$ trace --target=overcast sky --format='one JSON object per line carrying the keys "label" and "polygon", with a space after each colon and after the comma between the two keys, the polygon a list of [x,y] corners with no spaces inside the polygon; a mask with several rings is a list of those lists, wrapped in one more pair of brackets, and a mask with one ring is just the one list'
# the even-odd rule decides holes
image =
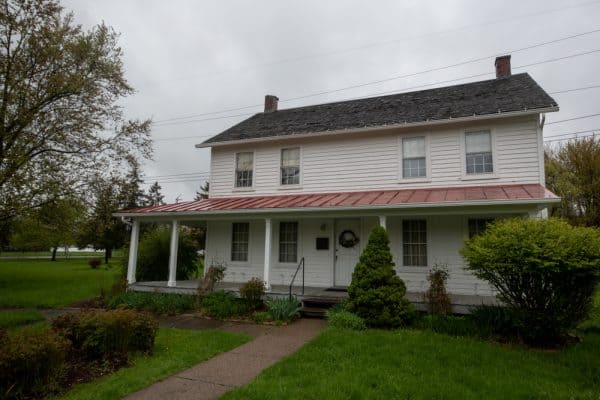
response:
{"label": "overcast sky", "polygon": [[[600,32],[518,52],[514,50],[600,28],[600,1],[502,1],[490,2],[478,0],[450,1],[289,1],[69,0],[62,3],[74,12],[77,22],[90,27],[103,21],[121,33],[120,42],[123,49],[126,77],[138,92],[123,102],[127,117],[135,118],[152,117],[156,123],[152,133],[155,150],[154,160],[143,165],[149,183],[158,180],[169,203],[177,197],[188,201],[208,176],[210,149],[195,149],[194,145],[246,118],[239,115],[261,111],[265,93],[277,95],[283,108],[334,101],[487,73],[489,75],[462,80],[455,83],[494,78],[494,55],[512,51],[513,73],[527,72],[548,92],[600,85],[600,51],[523,68],[519,66],[600,49]],[[600,128],[600,116],[559,123],[552,122],[600,112],[599,88],[552,94],[562,111],[547,115],[546,137],[572,132]],[[482,57],[487,59],[460,66],[292,101],[288,99],[442,67]],[[256,107],[216,114],[212,112],[251,105]],[[450,85],[446,83],[426,87]]]}

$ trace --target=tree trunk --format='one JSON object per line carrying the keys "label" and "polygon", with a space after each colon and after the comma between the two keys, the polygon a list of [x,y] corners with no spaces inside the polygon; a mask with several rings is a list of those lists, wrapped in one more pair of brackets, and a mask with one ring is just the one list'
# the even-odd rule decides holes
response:
{"label": "tree trunk", "polygon": [[59,247],[55,246],[52,250],[52,254],[51,261],[56,261],[57,248]]}
{"label": "tree trunk", "polygon": [[109,260],[112,256],[112,248],[106,248],[105,251],[105,264],[108,264],[109,262]]}

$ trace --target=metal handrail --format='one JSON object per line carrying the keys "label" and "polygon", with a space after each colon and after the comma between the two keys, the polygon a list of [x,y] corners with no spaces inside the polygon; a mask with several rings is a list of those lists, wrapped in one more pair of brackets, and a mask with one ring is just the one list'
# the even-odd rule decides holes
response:
{"label": "metal handrail", "polygon": [[289,286],[289,298],[291,301],[292,297],[292,290],[293,284],[300,269],[301,266],[302,268],[302,293],[300,294],[304,295],[305,279],[305,267],[304,269],[305,262],[304,257],[302,257],[293,276],[293,277]]}

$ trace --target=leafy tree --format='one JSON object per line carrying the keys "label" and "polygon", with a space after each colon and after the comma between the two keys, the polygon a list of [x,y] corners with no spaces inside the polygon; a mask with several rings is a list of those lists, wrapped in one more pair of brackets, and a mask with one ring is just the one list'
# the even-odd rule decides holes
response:
{"label": "leafy tree", "polygon": [[125,242],[127,234],[127,229],[125,224],[121,220],[114,218],[112,214],[116,211],[123,208],[123,197],[120,191],[124,183],[121,179],[114,177],[106,179],[98,177],[93,187],[93,195],[95,202],[82,230],[82,234],[79,239],[79,245],[82,247],[90,245],[96,249],[104,249],[105,253],[105,263],[108,263],[112,255],[113,249],[120,248]]}
{"label": "leafy tree", "polygon": [[147,196],[148,202],[150,206],[154,206],[161,205],[165,204],[164,200],[164,196],[161,192],[162,188],[159,184],[157,180],[153,185],[149,188]]}
{"label": "leafy tree", "polygon": [[380,327],[396,327],[406,324],[412,315],[412,306],[406,298],[406,288],[404,283],[397,275],[394,269],[394,264],[389,245],[389,240],[386,230],[382,227],[376,226],[370,234],[368,242],[352,275],[352,282],[348,289],[349,299],[349,309],[364,319],[369,326]]}
{"label": "leafy tree", "polygon": [[57,0],[5,0],[0,7],[0,221],[9,219],[13,216],[87,187],[97,170],[110,171],[119,169],[122,161],[128,156],[150,157],[152,148],[149,133],[150,121],[126,120],[118,101],[134,92],[124,77],[122,51],[117,42],[118,34],[103,23],[87,31],[73,22],[73,15],[65,12]]}
{"label": "leafy tree", "polygon": [[562,198],[561,206],[553,210],[554,215],[566,217],[572,222],[588,226],[600,226],[600,138],[590,137],[571,141],[561,146],[555,150],[547,149],[545,156],[546,182],[547,187]]}
{"label": "leafy tree", "polygon": [[552,342],[575,326],[587,316],[591,306],[594,292],[600,279],[600,236],[596,228],[574,227],[563,220],[554,218],[545,219],[514,218],[496,221],[488,226],[485,231],[469,240],[461,251],[468,264],[467,268],[479,278],[490,282],[498,292],[499,299],[508,307],[516,319],[516,323],[525,339],[533,343],[543,343]]}
{"label": "leafy tree", "polygon": [[205,181],[204,185],[200,185],[200,191],[196,191],[195,197],[194,200],[198,200],[207,199],[209,198],[209,182]]}
{"label": "leafy tree", "polygon": [[14,232],[11,239],[11,243],[14,248],[24,251],[29,250],[45,250],[52,249],[52,255],[51,260],[56,262],[56,255],[58,248],[62,246],[67,247],[76,243],[78,231],[84,217],[84,206],[81,200],[73,197],[56,200],[46,203],[36,210],[32,210],[27,216],[18,219],[15,225]]}

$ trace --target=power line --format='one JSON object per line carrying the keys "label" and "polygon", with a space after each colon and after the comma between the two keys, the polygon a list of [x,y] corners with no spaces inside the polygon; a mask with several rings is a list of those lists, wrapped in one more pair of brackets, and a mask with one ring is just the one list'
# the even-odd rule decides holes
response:
{"label": "power line", "polygon": [[577,120],[589,118],[593,117],[600,116],[600,113],[594,113],[596,114],[591,114],[577,117],[566,119],[555,121],[550,122],[546,122],[545,125],[548,125],[560,123]]}
{"label": "power line", "polygon": [[593,132],[598,131],[600,130],[600,128],[597,128],[593,129],[583,130],[571,132],[555,135],[550,135],[545,138],[548,139],[552,139],[561,137],[565,136],[576,135],[583,133]]}
{"label": "power line", "polygon": [[574,140],[590,138],[595,138],[597,134],[599,133],[595,132],[594,133],[586,135],[571,137],[570,138],[554,139],[544,140],[545,143],[560,142]]}
{"label": "power line", "polygon": [[[435,35],[463,30],[475,27],[484,26],[488,26],[519,19],[538,16],[559,11],[563,11],[569,9],[582,7],[593,4],[597,4],[598,0],[560,8],[551,9],[536,13],[524,14],[518,16],[492,21],[487,21],[446,30],[436,31],[419,35],[411,36],[392,40],[376,42],[364,45],[310,55],[300,56],[266,62],[247,66],[243,68],[239,68],[198,75],[197,78],[201,78],[228,73],[254,69],[258,67],[270,66],[300,61],[308,59],[323,57],[376,47],[384,45],[388,45],[408,40],[412,40]],[[194,79],[196,78],[183,79],[183,78],[167,80],[166,82],[170,82]]]}
{"label": "power line", "polygon": [[[600,49],[597,49],[589,51],[573,54],[567,56],[557,57],[514,67],[512,68],[517,69],[549,63],[591,54],[600,52]],[[207,121],[219,119],[223,119],[244,116],[254,115],[254,113],[247,113],[243,114],[240,114],[202,119],[165,123],[154,126],[159,127],[175,125],[180,125]],[[402,90],[420,88],[430,86],[441,83],[447,83],[453,81],[457,81],[491,74],[489,73],[481,73],[465,77],[420,85],[410,87]],[[394,91],[389,91],[385,92],[381,92],[366,94],[366,95],[354,98],[341,99],[336,101],[344,101],[371,97],[375,95],[389,94],[396,93],[401,93]],[[168,140],[170,139],[163,139],[160,141]],[[569,91],[574,91],[578,89],[574,89]],[[155,139],[158,141],[161,139]]]}
{"label": "power line", "polygon": [[589,86],[577,88],[563,90],[551,92],[547,93],[549,94],[559,94],[573,92],[578,91],[591,89],[600,88],[600,85],[592,85],[594,86]]}
{"label": "power line", "polygon": [[180,173],[171,174],[165,175],[155,175],[147,176],[146,179],[161,178],[169,177],[171,176],[190,175],[200,175],[205,174],[211,172],[209,171],[197,171],[199,172]]}
{"label": "power line", "polygon": [[[512,50],[505,51],[483,57],[475,58],[444,66],[432,68],[425,70],[363,83],[325,91],[318,92],[280,100],[280,102],[286,102],[329,94],[352,89],[381,83],[438,71],[485,60],[498,55],[499,54],[516,53],[547,45],[556,43],[600,32],[600,28],[593,30],[559,38],[552,40],[535,44]],[[156,121],[158,123],[194,118],[200,116],[204,116],[257,107],[263,104],[254,104],[245,106],[191,115],[179,117],[175,117]]]}
{"label": "power line", "polygon": [[[466,77],[434,82],[428,84],[409,87],[399,90],[406,90],[443,83],[447,83],[460,80],[467,79],[484,75],[486,75],[489,73],[480,73],[482,74],[477,74]],[[162,141],[173,141],[177,140],[198,139],[202,139],[207,138],[215,136],[211,134],[212,135],[197,135],[177,137],[165,138],[154,139],[155,142]],[[600,88],[600,85],[591,85],[582,87],[562,90],[558,91],[549,92],[549,94],[560,94],[570,92]],[[369,94],[364,97],[354,98],[353,99],[367,98],[374,95],[379,95],[383,94],[392,93],[391,92],[382,92]],[[400,93],[397,91],[392,91],[395,93]],[[551,123],[558,123],[556,121]]]}

